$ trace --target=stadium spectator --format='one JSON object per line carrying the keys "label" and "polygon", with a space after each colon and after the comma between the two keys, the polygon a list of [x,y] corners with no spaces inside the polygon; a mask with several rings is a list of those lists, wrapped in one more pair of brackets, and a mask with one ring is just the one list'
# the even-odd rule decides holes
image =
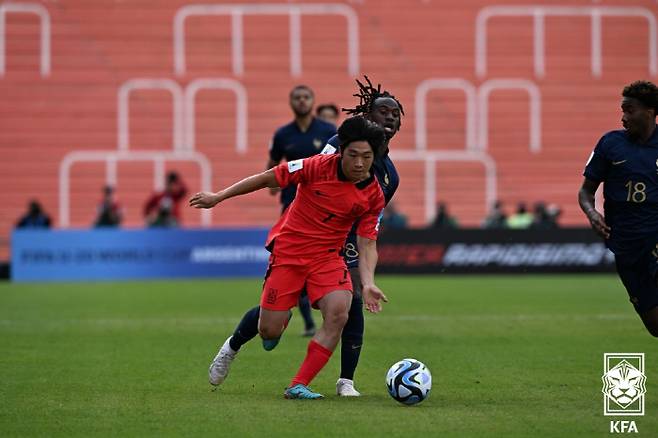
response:
{"label": "stadium spectator", "polygon": [[497,200],[494,204],[490,212],[485,218],[482,223],[482,228],[489,229],[499,229],[506,228],[507,224],[507,217],[504,211],[502,201]]}
{"label": "stadium spectator", "polygon": [[511,229],[526,229],[530,227],[533,222],[533,217],[532,213],[528,212],[525,202],[518,203],[516,212],[507,218],[507,227]]}
{"label": "stadium spectator", "polygon": [[172,171],[167,174],[165,188],[163,191],[157,192],[152,194],[147,201],[144,207],[144,213],[145,221],[148,226],[175,226],[181,223],[181,217],[179,207],[180,201],[183,200],[187,192],[187,188],[176,171]]}
{"label": "stadium spectator", "polygon": [[[621,105],[623,130],[612,130],[601,137],[585,166],[583,183],[578,193],[579,205],[595,231],[604,239],[606,245],[614,255],[618,274],[636,311],[642,320],[648,332],[658,338],[658,216],[655,211],[658,198],[656,175],[658,163],[658,130],[656,124],[656,116],[658,112],[658,87],[649,81],[636,81],[623,88]],[[604,216],[597,211],[595,205],[595,193],[602,182],[605,201],[603,206]]]}
{"label": "stadium spectator", "polygon": [[530,228],[537,229],[541,229],[545,230],[550,229],[555,229],[559,227],[557,220],[558,217],[561,212],[558,206],[554,204],[548,207],[541,200],[535,204],[534,208],[533,221]]}
{"label": "stadium spectator", "polygon": [[36,200],[31,200],[28,205],[28,210],[26,214],[20,218],[16,225],[16,228],[51,228],[51,219],[44,211],[40,203]]}
{"label": "stadium spectator", "polygon": [[94,223],[94,227],[118,227],[123,219],[123,213],[120,205],[114,198],[114,188],[107,184],[103,189],[103,197],[97,208],[97,215]]}
{"label": "stadium spectator", "polygon": [[[289,92],[289,104],[295,117],[293,121],[277,129],[273,137],[269,152],[269,157],[266,168],[269,169],[277,165],[284,159],[288,162],[309,157],[318,154],[329,140],[336,132],[336,127],[313,116],[314,94],[312,89],[305,85],[297,85]],[[304,321],[303,336],[313,336],[315,332],[315,325],[307,295],[304,291],[300,298],[299,309]],[[293,201],[296,193],[296,185],[293,184],[282,190],[280,199],[283,213]],[[269,190],[273,195],[279,192],[279,188]]]}
{"label": "stadium spectator", "polygon": [[[289,104],[294,116],[294,120],[276,130],[270,146],[269,157],[266,168],[269,169],[277,165],[284,159],[288,162],[316,155],[323,149],[329,138],[336,134],[336,127],[313,116],[314,96],[313,90],[308,85],[297,85],[289,92]],[[296,187],[294,185],[280,191],[280,200],[282,207],[282,212],[288,207],[295,197]],[[273,189],[269,191],[274,195],[279,193],[279,189]]]}
{"label": "stadium spectator", "polygon": [[148,224],[149,228],[168,228],[177,227],[179,223],[176,218],[173,214],[171,200],[167,198],[165,198],[160,202],[158,212]]}
{"label": "stadium spectator", "polygon": [[382,230],[395,229],[403,229],[407,228],[408,221],[407,216],[399,212],[396,208],[392,200],[385,208],[382,216],[381,223]]}
{"label": "stadium spectator", "polygon": [[331,103],[322,104],[317,107],[316,113],[316,117],[322,120],[335,126],[337,125],[339,114],[339,109],[335,104]]}
{"label": "stadium spectator", "polygon": [[[290,309],[295,306],[302,288],[306,288],[315,305],[322,311],[323,325],[309,343],[306,356],[298,372],[283,395],[290,399],[316,399],[324,396],[309,389],[308,385],[327,363],[339,341],[347,319],[353,297],[353,286],[340,250],[356,220],[359,224],[357,229],[363,302],[369,311],[377,313],[386,297],[373,281],[377,258],[376,243],[379,217],[385,203],[383,191],[371,171],[374,158],[382,152],[387,137],[383,128],[361,116],[346,119],[339,129],[340,155],[335,154],[312,157],[291,165],[283,164],[260,174],[249,177],[217,193],[197,193],[190,201],[190,205],[197,208],[210,208],[227,199],[264,188],[301,183],[299,197],[273,227],[268,238],[268,247],[272,252],[262,294],[258,327],[265,349],[270,350],[276,346],[291,316]],[[230,337],[221,348],[211,367],[211,373],[217,357],[237,354],[230,347]],[[213,384],[218,385],[227,376],[224,372]]]}
{"label": "stadium spectator", "polygon": [[547,212],[549,217],[556,225],[558,227],[560,226],[558,221],[560,216],[562,215],[562,209],[556,204],[552,203],[547,206]]}
{"label": "stadium spectator", "polygon": [[455,229],[459,227],[457,219],[449,214],[447,205],[443,202],[439,202],[437,205],[435,218],[431,224],[429,228],[438,229]]}

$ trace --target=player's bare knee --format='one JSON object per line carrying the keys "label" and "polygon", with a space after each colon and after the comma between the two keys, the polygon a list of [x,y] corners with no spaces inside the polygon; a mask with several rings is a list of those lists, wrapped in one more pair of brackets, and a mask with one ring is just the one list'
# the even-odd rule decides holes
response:
{"label": "player's bare knee", "polygon": [[259,327],[259,332],[260,336],[264,339],[274,339],[280,336],[282,331],[280,327],[275,326],[277,325],[269,324],[261,324]]}
{"label": "player's bare knee", "polygon": [[276,330],[272,328],[261,328],[259,331],[260,336],[264,339],[274,339],[280,336],[280,331]]}
{"label": "player's bare knee", "polygon": [[325,322],[328,326],[335,327],[341,330],[345,325],[348,319],[348,311],[345,309],[336,310],[328,313],[326,317]]}

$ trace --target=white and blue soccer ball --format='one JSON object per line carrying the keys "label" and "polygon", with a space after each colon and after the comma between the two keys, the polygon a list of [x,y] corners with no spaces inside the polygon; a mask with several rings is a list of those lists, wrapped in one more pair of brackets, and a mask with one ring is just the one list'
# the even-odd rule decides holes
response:
{"label": "white and blue soccer ball", "polygon": [[408,405],[413,405],[421,402],[427,398],[431,389],[432,383],[432,378],[429,369],[420,361],[408,358],[400,361],[391,366],[386,375],[386,383],[389,394],[398,402]]}

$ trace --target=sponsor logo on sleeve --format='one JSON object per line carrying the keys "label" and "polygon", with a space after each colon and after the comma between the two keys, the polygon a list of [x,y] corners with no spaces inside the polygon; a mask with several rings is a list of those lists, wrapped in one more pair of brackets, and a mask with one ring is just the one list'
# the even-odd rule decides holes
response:
{"label": "sponsor logo on sleeve", "polygon": [[299,159],[297,160],[291,161],[287,163],[289,173],[293,173],[303,168],[303,159]]}
{"label": "sponsor logo on sleeve", "polygon": [[380,228],[381,221],[383,217],[384,210],[382,208],[382,210],[379,215],[377,219],[377,224],[376,222],[375,230],[378,232]]}
{"label": "sponsor logo on sleeve", "polygon": [[321,154],[326,155],[330,155],[335,153],[336,152],[336,148],[333,146],[327,143],[320,153]]}

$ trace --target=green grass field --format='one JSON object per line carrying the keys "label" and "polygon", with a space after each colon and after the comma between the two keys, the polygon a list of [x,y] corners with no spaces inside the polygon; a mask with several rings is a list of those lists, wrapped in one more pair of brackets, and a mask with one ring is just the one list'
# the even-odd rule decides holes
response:
{"label": "green grass field", "polygon": [[[380,315],[366,317],[366,340],[356,381],[364,396],[358,399],[338,399],[334,394],[339,362],[337,354],[311,386],[328,397],[320,401],[285,401],[281,395],[305,354],[307,339],[300,336],[302,328],[298,311],[280,345],[272,353],[263,351],[257,339],[242,349],[226,382],[214,393],[207,382],[207,365],[246,309],[258,301],[260,280],[138,282],[102,284],[0,284],[0,436],[168,435],[173,436],[336,436],[345,435],[378,436],[608,436],[611,417],[604,417],[601,384],[604,352],[645,352],[647,377],[646,416],[634,417],[641,435],[657,436],[658,420],[658,340],[647,334],[633,310],[616,275],[572,276],[501,276],[379,277],[379,283],[391,300]],[[389,365],[407,356],[424,361],[433,373],[434,384],[430,398],[414,408],[395,403],[386,392],[384,378]]]}

